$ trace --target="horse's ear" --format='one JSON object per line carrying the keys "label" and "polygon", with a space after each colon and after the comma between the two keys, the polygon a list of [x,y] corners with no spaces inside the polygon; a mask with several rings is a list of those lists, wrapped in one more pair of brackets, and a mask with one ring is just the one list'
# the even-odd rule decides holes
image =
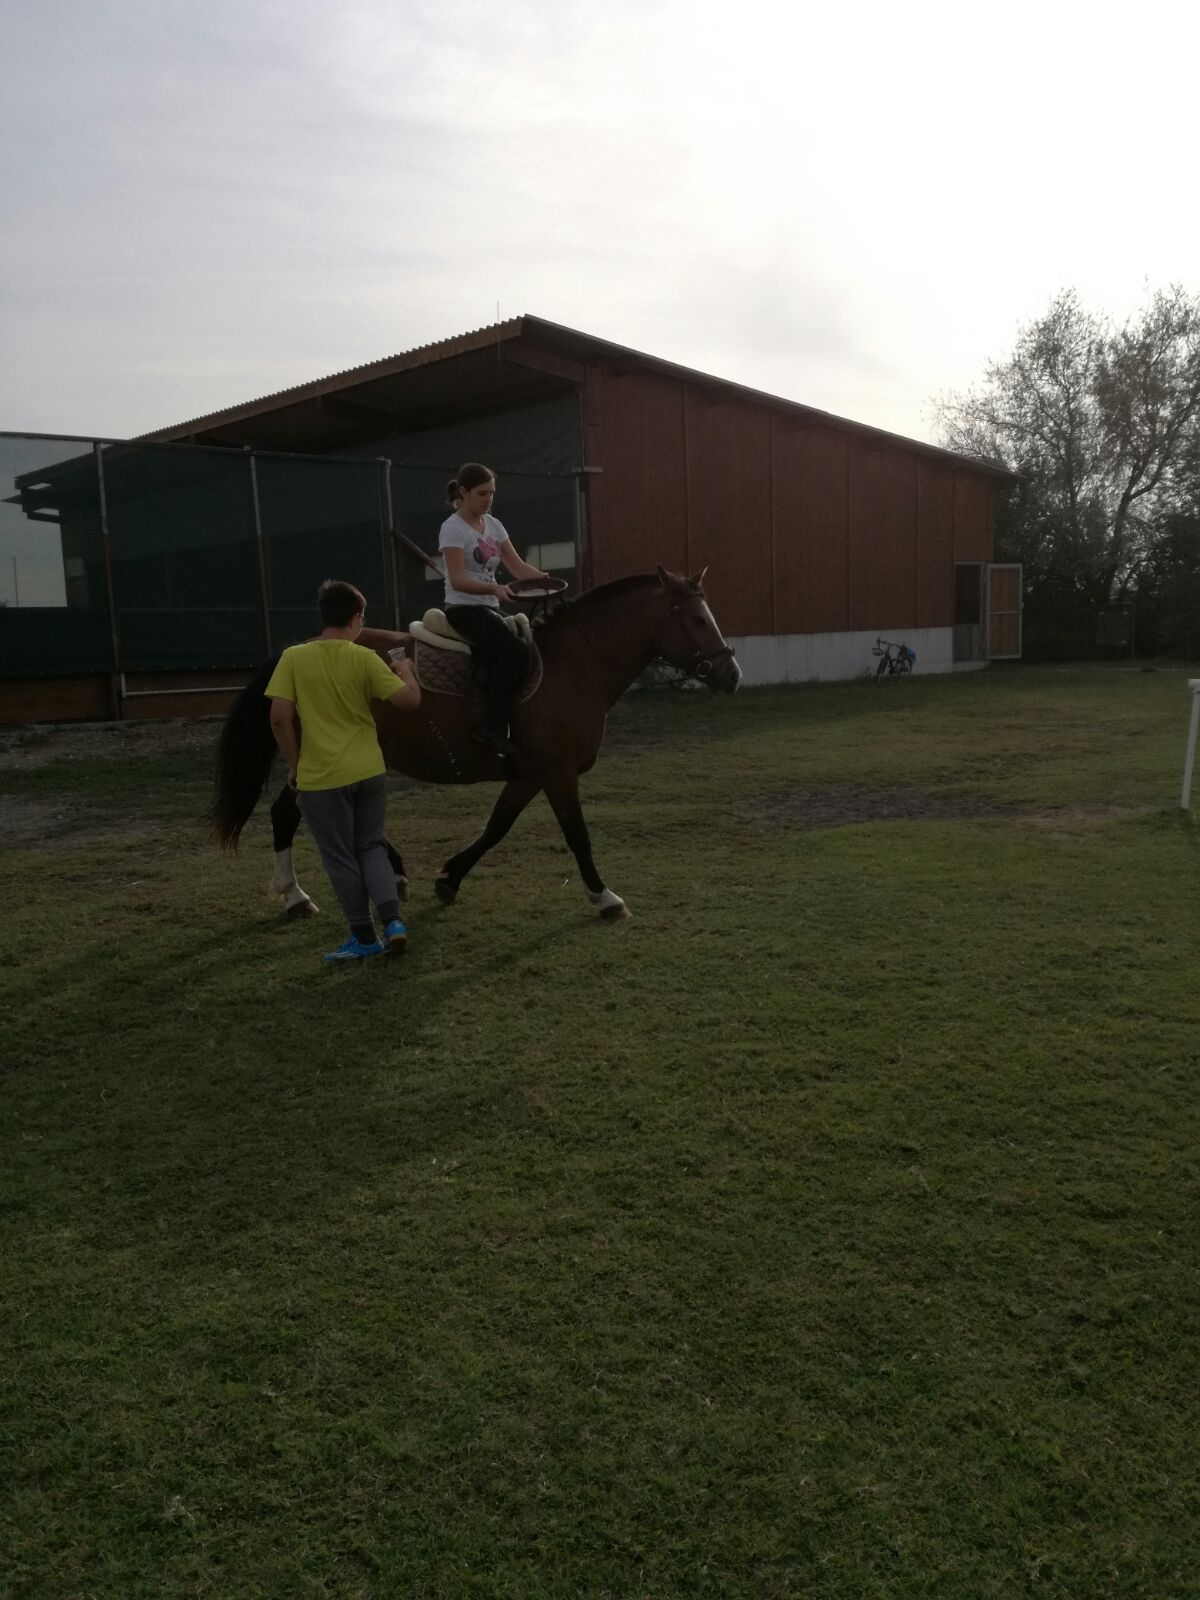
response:
{"label": "horse's ear", "polygon": [[709,563],[688,581],[697,589],[702,589],[705,576],[711,564]]}
{"label": "horse's ear", "polygon": [[663,566],[660,564],[656,566],[656,570],[661,586],[669,592],[672,585],[672,577]]}

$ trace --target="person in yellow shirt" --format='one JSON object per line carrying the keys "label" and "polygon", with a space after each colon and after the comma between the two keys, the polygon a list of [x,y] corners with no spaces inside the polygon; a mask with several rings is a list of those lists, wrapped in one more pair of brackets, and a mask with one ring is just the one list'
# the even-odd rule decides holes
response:
{"label": "person in yellow shirt", "polygon": [[[376,954],[403,952],[408,932],[400,917],[394,878],[385,849],[386,769],[372,713],[372,701],[381,700],[411,710],[420,704],[420,692],[411,663],[403,659],[389,669],[375,652],[356,643],[364,624],[366,599],[351,583],[330,579],[321,585],[317,599],[324,630],[316,639],[285,649],[266,688],[272,732],[333,889],[350,929],[348,939],[324,958],[328,962],[357,961]],[[377,934],[370,909],[373,902],[383,925],[383,940]]]}

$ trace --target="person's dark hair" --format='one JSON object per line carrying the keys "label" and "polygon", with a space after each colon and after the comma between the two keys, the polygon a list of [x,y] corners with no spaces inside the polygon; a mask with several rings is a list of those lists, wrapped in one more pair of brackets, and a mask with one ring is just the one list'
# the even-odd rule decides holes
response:
{"label": "person's dark hair", "polygon": [[355,586],[343,580],[326,579],[318,589],[318,604],[322,621],[326,627],[345,628],[366,606],[365,598]]}
{"label": "person's dark hair", "polygon": [[448,481],[446,488],[447,501],[452,507],[462,494],[483,484],[494,480],[496,474],[488,467],[480,463],[470,462],[459,467],[456,477]]}

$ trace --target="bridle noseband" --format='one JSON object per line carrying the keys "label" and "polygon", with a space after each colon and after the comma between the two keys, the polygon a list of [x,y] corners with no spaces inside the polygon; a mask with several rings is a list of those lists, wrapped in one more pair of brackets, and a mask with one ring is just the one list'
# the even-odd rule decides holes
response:
{"label": "bridle noseband", "polygon": [[[735,651],[730,645],[723,644],[708,652],[693,643],[688,630],[688,619],[684,611],[684,602],[673,598],[670,605],[669,622],[673,619],[677,622],[685,647],[685,660],[680,669],[701,680],[709,676],[717,663],[727,658],[735,658]],[[703,598],[698,593],[687,596],[687,601]]]}

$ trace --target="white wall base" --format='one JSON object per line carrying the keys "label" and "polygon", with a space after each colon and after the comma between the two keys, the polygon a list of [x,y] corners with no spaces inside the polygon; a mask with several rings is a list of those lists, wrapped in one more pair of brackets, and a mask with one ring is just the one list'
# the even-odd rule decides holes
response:
{"label": "white wall base", "polygon": [[[730,637],[727,642],[734,647],[745,687],[794,682],[847,680],[874,674],[879,659],[871,654],[878,632],[857,632]],[[916,653],[915,673],[927,674],[980,669],[985,662],[953,662],[953,631],[952,627],[888,631],[883,637],[905,644]]]}

